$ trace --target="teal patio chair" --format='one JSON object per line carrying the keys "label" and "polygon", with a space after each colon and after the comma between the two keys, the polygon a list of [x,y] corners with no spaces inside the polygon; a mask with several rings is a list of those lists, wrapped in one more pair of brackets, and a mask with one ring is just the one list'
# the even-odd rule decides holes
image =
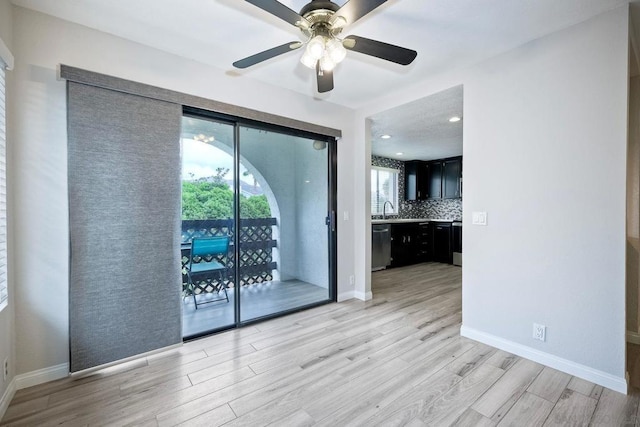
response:
{"label": "teal patio chair", "polygon": [[[225,300],[229,302],[228,294],[224,280],[227,276],[228,267],[224,264],[228,261],[229,244],[230,240],[229,236],[215,236],[217,237],[195,238],[192,239],[188,265],[187,266],[187,278],[189,288],[193,296],[195,307],[197,310],[199,304],[206,304],[212,302]],[[196,297],[196,293],[195,280],[202,280],[211,279],[216,276],[219,278],[219,286],[215,287],[212,280],[211,286],[217,289],[218,296],[222,292],[224,292],[224,297],[204,301],[199,303]]]}

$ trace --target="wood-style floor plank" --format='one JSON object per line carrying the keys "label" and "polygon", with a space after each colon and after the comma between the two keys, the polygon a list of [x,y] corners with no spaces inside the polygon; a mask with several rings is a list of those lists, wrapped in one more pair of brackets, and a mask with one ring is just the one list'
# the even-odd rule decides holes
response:
{"label": "wood-style floor plank", "polygon": [[543,366],[525,359],[520,359],[483,395],[472,405],[472,409],[488,418],[498,422],[517,400],[519,399],[526,389],[537,376],[543,368]]}
{"label": "wood-style floor plank", "polygon": [[461,269],[450,265],[430,263],[373,273],[373,299],[366,302],[354,300],[320,307],[193,341],[179,348],[105,369],[82,378],[68,378],[18,391],[0,424],[15,426],[56,425],[69,426],[101,425],[172,426],[247,426],[447,426],[636,425],[640,395],[635,389],[629,397],[460,336],[461,312]]}
{"label": "wood-style floor plank", "polygon": [[534,427],[542,426],[553,409],[554,404],[549,401],[529,392],[525,392],[521,398],[517,401],[498,424],[499,427],[521,427],[524,419],[529,427]]}
{"label": "wood-style floor plank", "polygon": [[596,407],[597,401],[567,388],[563,393],[543,426],[588,426]]}

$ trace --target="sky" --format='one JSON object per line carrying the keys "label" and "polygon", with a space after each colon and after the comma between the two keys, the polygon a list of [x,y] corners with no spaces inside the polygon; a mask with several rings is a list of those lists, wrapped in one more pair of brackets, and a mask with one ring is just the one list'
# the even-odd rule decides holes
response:
{"label": "sky", "polygon": [[[192,179],[190,174],[193,174],[193,179],[215,176],[217,168],[224,168],[230,170],[223,179],[228,180],[233,180],[233,157],[221,149],[207,143],[190,139],[182,138],[182,170],[183,179]],[[240,167],[240,176],[241,180],[252,185],[254,183],[252,175],[243,176],[247,169],[241,164]]]}

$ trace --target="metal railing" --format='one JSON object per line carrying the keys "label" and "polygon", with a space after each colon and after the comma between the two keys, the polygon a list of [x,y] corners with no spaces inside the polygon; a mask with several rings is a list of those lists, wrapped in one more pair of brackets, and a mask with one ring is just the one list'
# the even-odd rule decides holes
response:
{"label": "metal railing", "polygon": [[[273,280],[273,270],[277,270],[277,264],[273,259],[273,248],[277,247],[277,241],[273,239],[273,231],[272,227],[277,225],[277,218],[257,218],[253,219],[241,219],[238,240],[240,247],[240,261],[239,265],[240,279],[240,285],[245,286]],[[233,237],[229,255],[219,260],[228,267],[228,273],[225,280],[225,285],[229,288],[235,287],[233,272],[236,264],[234,254],[234,219],[216,219],[214,220],[182,220],[182,228],[181,257],[183,277],[183,291],[186,295],[191,293],[187,286],[186,267],[189,261],[191,239],[195,237],[204,237],[228,235]],[[196,294],[211,292],[219,290],[221,285],[219,277],[215,276],[206,280],[196,281],[194,290]]]}

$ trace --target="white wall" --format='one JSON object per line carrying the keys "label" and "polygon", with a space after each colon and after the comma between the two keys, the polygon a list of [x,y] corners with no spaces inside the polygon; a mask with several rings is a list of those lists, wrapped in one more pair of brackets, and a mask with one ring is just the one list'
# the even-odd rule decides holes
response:
{"label": "white wall", "polygon": [[[629,95],[629,128],[627,158],[627,224],[626,277],[626,328],[628,337],[637,342],[640,337],[639,301],[640,269],[640,77],[630,78]],[[631,55],[630,60],[636,60]]]}
{"label": "white wall", "polygon": [[[469,69],[449,72],[358,111],[358,117],[367,117],[380,111],[380,105],[390,108],[459,84],[464,84],[464,152],[465,170],[463,212],[464,231],[463,300],[463,334],[624,392],[625,388],[625,204],[626,188],[628,9],[623,7],[527,44]],[[471,211],[488,211],[488,227],[471,226]],[[532,322],[547,325],[547,342],[532,340]],[[367,150],[358,146],[358,159]],[[357,186],[356,193],[367,189]]]}
{"label": "white wall", "polygon": [[[353,111],[259,83],[246,78],[229,76],[223,71],[152,49],[93,30],[20,8],[14,8],[15,91],[19,94],[13,108],[15,113],[10,125],[15,129],[13,185],[15,196],[15,232],[19,237],[14,248],[16,281],[21,283],[15,294],[18,373],[24,373],[68,363],[68,241],[65,83],[56,79],[56,66],[61,63],[250,108],[331,127],[342,129],[344,138],[339,144],[338,155],[340,159],[338,177],[340,182],[353,182],[351,145],[353,141]],[[353,231],[348,221],[340,224],[338,240],[338,292],[342,294],[352,293],[349,277],[354,269],[351,256]],[[353,187],[345,185],[338,189],[338,209],[353,211]]]}
{"label": "white wall", "polygon": [[[6,357],[9,361],[9,376],[5,382],[3,377],[0,373],[0,419],[2,416],[2,411],[3,404],[9,402],[3,402],[3,397],[15,375],[15,346],[14,323],[14,300],[13,296],[15,289],[11,262],[14,260],[11,254],[13,235],[11,228],[9,234],[9,267],[8,271],[9,275],[8,287],[9,295],[9,304],[0,314],[0,369]],[[12,8],[9,0],[0,0],[0,38],[9,49],[15,54],[13,47],[12,26]],[[9,147],[7,149],[8,167],[10,171],[14,168],[10,159],[12,154],[12,135],[13,127],[9,123],[7,126],[7,138]],[[12,97],[14,93],[11,86],[13,80],[12,71],[8,71],[6,75],[7,97]],[[7,197],[9,209],[11,209],[11,202],[12,193],[10,176],[8,183],[9,189]],[[9,227],[13,219],[12,210],[8,212]],[[11,120],[12,110],[7,110],[7,121]]]}

